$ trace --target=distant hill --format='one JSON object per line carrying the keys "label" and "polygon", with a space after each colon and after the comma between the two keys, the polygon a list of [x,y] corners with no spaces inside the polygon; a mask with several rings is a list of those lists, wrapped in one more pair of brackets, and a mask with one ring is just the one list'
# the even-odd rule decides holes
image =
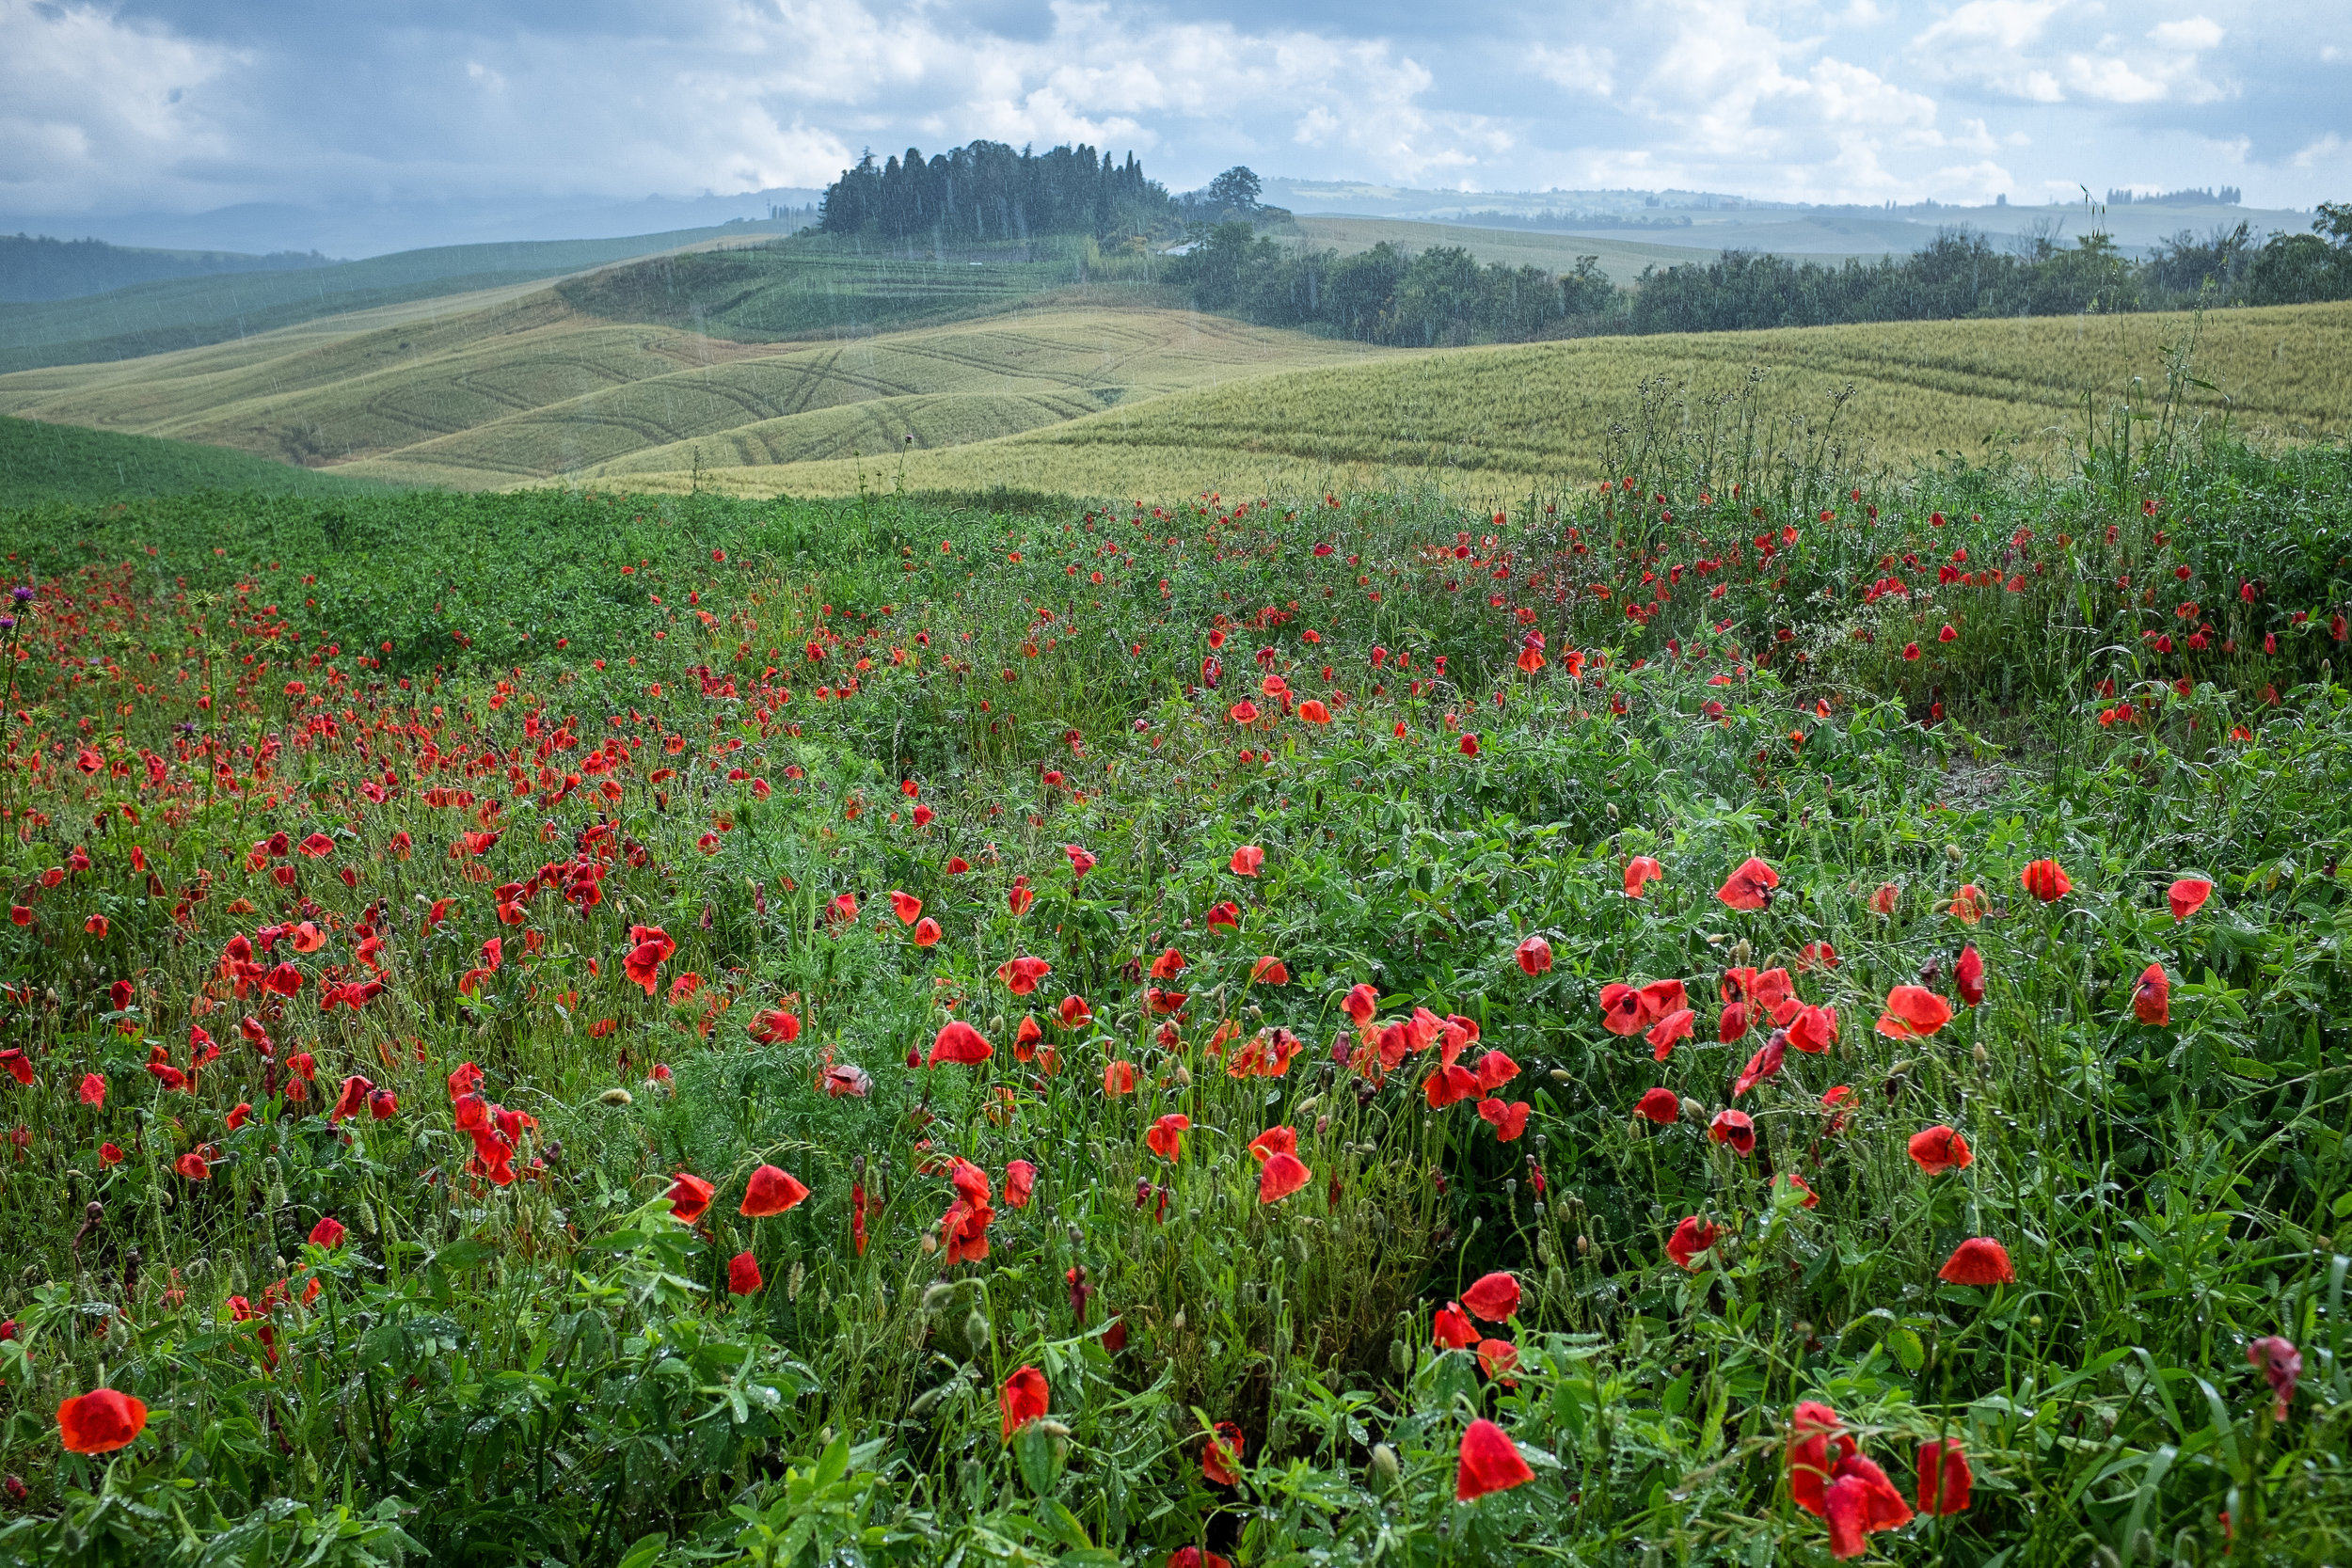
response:
{"label": "distant hill", "polygon": [[86,503],[215,489],[322,497],[383,492],[397,486],[294,467],[246,452],[211,446],[0,416],[0,511],[52,502]]}
{"label": "distant hill", "polygon": [[0,235],[0,303],[23,303],[69,299],[161,280],[237,273],[297,271],[331,265],[331,259],[314,252],[254,255],[232,252],[151,249],[121,246],[94,239],[65,240],[22,234]]}
{"label": "distant hill", "polygon": [[232,273],[138,284],[84,297],[28,304],[0,304],[0,372],[118,360],[219,342],[336,314],[553,277],[593,267],[729,237],[783,233],[787,221],[734,223],[714,228],[612,239],[505,243],[428,248],[292,271]]}

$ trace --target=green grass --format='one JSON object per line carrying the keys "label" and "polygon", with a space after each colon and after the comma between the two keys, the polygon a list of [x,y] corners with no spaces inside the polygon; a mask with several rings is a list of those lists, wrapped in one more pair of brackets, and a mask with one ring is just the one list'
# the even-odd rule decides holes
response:
{"label": "green grass", "polygon": [[42,503],[89,504],[111,499],[178,495],[199,490],[329,497],[378,494],[391,487],[381,482],[316,472],[220,447],[0,417],[0,508],[34,506]]}
{"label": "green grass", "polygon": [[[1695,446],[1661,406],[1627,412],[1620,485],[1540,493],[1499,517],[1431,492],[1191,502],[758,501],[571,493],[177,499],[0,515],[17,578],[0,871],[25,923],[0,926],[8,1107],[0,1468],[23,1478],[0,1557],[62,1562],[1148,1563],[1197,1544],[1240,1563],[1828,1562],[1826,1532],[1788,1491],[1791,1410],[1824,1400],[1907,1497],[1919,1442],[1959,1438],[1977,1476],[1969,1510],[1871,1536],[1873,1557],[1932,1565],[2340,1561],[2346,1539],[2347,907],[2352,694],[2341,682],[2352,451],[2203,439],[2160,400],[2058,478],[1960,466],[1863,472],[1759,446]],[[1508,1142],[1468,1102],[1433,1106],[1437,1044],[1380,1070],[1341,1005],[1362,983],[1383,1026],[1428,1011],[1472,1021],[1525,1130]],[[1733,1095],[1764,1030],[1719,1044],[1721,985],[1734,968],[1786,967],[1802,1000],[1839,1009],[1838,1039]],[[1516,1276],[1509,1377],[1432,1341],[1437,1311],[1492,1270]],[[103,1383],[148,1403],[147,1431],[110,1460],[59,1454],[58,1404]],[[1681,978],[1697,1027],[1664,1054],[1604,1027],[1605,985]],[[1872,1028],[1896,986],[1948,996],[1964,944],[1985,961],[1986,995],[1924,1039]],[[1518,1488],[1455,1503],[1456,1449],[1472,1417],[1499,1422],[1535,1467]],[[944,1254],[950,1155],[987,1175],[986,1259]],[[460,1119],[468,1062],[511,1121],[516,1180],[497,1183]],[[1267,1202],[1250,1140],[1289,1126],[1311,1180]],[[2014,1285],[1948,1285],[1938,1267],[1969,1236],[2004,1243]],[[997,1390],[1024,1366],[1043,1374],[1051,1416],[1005,1439]],[[2305,1359],[2283,1420],[2244,1347],[2272,1334]],[[1232,1076],[1233,1052],[1278,1025],[1303,1043],[1279,1075]],[[979,1066],[914,1066],[951,1018],[994,1042]],[[738,1212],[761,1163],[811,1189],[787,1215]],[[1750,854],[1779,872],[1766,908],[1727,909],[1715,889]],[[1973,1164],[1930,1176],[1905,1142],[1939,1123],[1967,1138]],[[274,994],[230,960],[255,936],[300,984]],[[624,971],[642,927],[675,941],[644,990]],[[2139,1022],[2132,995],[2151,963],[2169,976],[2168,1022]],[[2074,891],[2044,905],[2020,880],[2034,859],[2061,860]],[[1757,1132],[1745,1157],[1704,1131],[1735,1100]],[[677,1171],[717,1188],[698,1224],[669,1213]],[[1665,1249],[1686,1216],[1722,1229],[1684,1268]],[[1216,1422],[1244,1441],[1230,1482],[1203,1473]],[[398,1104],[328,1119],[354,1074]],[[378,969],[382,993],[327,1011],[320,991]],[[1666,1127],[1632,1116],[1653,1086],[1695,1108]],[[2215,893],[2185,924],[2165,889],[2193,875]],[[999,974],[1021,955],[1053,965],[1029,997]],[[1620,889],[1635,855],[1664,867],[1638,900]],[[1145,1133],[1186,1116],[1181,1160]]]}
{"label": "green grass", "polygon": [[53,366],[129,359],[238,339],[331,316],[546,279],[668,249],[758,231],[755,227],[735,226],[603,240],[511,242],[420,249],[295,272],[245,273],[152,282],[78,298],[34,304],[0,304],[0,372]]}

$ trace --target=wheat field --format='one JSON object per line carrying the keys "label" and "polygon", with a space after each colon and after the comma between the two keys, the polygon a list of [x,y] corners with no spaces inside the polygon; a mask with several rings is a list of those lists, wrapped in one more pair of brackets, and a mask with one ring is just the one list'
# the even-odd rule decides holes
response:
{"label": "wheat field", "polygon": [[548,480],[594,483],[614,474],[709,465],[771,465],[901,450],[911,435],[918,450],[1002,436],[1134,401],[1279,370],[1389,356],[1389,352],[1180,310],[1056,302],[953,325],[858,338],[748,345],[669,326],[617,323],[580,313],[546,288],[338,329],[326,323],[136,361],[26,372],[0,378],[0,413],[223,446],[364,477],[478,490]]}
{"label": "wheat field", "polygon": [[[1611,424],[1634,405],[1643,381],[1660,377],[1689,388],[1694,408],[1759,376],[1782,442],[1833,440],[1853,460],[1903,464],[1947,451],[1973,459],[2058,463],[2083,432],[2086,404],[2101,412],[2155,395],[2167,349],[2195,339],[2194,373],[2218,389],[2197,397],[2200,416],[2263,441],[2343,437],[2352,425],[2352,304],[2239,309],[2204,318],[2162,314],[1910,324],[1585,341],[1391,355],[1366,364],[1269,374],[1139,403],[995,440],[908,456],[902,481],[913,489],[972,490],[999,485],[1133,499],[1168,498],[1211,489],[1290,494],[1346,485],[1440,483],[1456,491],[1508,496],[1537,483],[1596,474]],[[858,487],[859,465],[821,461],[630,476],[631,486],[667,491],[693,483],[735,493],[850,494]]]}

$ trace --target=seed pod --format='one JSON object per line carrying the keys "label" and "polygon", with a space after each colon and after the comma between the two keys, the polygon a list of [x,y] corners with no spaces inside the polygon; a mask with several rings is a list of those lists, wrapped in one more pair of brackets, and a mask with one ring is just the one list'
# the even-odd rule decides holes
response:
{"label": "seed pod", "polygon": [[1395,1449],[1384,1442],[1374,1445],[1371,1457],[1372,1466],[1379,1481],[1384,1484],[1394,1483],[1401,1474],[1401,1465]]}

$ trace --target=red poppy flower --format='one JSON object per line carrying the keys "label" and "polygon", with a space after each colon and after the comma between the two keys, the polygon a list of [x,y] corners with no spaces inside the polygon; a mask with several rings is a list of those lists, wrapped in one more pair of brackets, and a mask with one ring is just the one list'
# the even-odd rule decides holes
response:
{"label": "red poppy flower", "polygon": [[974,1027],[960,1020],[952,1020],[939,1030],[926,1060],[926,1066],[936,1066],[943,1062],[974,1065],[989,1060],[993,1055],[993,1047]]}
{"label": "red poppy flower", "polygon": [[1678,1097],[1670,1089],[1661,1086],[1651,1088],[1642,1096],[1636,1106],[1638,1114],[1657,1125],[1672,1125],[1679,1119],[1680,1105]]}
{"label": "red poppy flower", "polygon": [[1532,1110],[1530,1102],[1517,1101],[1506,1104],[1499,1099],[1489,1098],[1480,1101],[1476,1108],[1480,1117],[1493,1126],[1499,1142],[1516,1141],[1523,1132]]}
{"label": "red poppy flower", "polygon": [[1516,1062],[1499,1050],[1489,1050],[1483,1054],[1473,1069],[1481,1091],[1491,1092],[1516,1077],[1520,1069]]}
{"label": "red poppy flower", "polygon": [[329,1115],[330,1125],[347,1117],[357,1117],[365,1113],[368,1096],[375,1087],[370,1080],[356,1074],[346,1078],[341,1087],[338,1099]]}
{"label": "red poppy flower", "polygon": [[1171,1113],[1159,1117],[1146,1132],[1145,1141],[1151,1151],[1161,1158],[1173,1162],[1181,1160],[1183,1152],[1181,1134],[1191,1127],[1189,1117],[1180,1113]]}
{"label": "red poppy flower", "polygon": [[1262,1205],[1274,1203],[1304,1187],[1311,1178],[1311,1171],[1294,1153],[1277,1152],[1267,1158],[1261,1173],[1259,1199]]}
{"label": "red poppy flower", "polygon": [[62,1445],[70,1453],[93,1454],[109,1452],[128,1446],[139,1436],[148,1420],[147,1407],[140,1400],[107,1387],[65,1400],[58,1408],[57,1417]]}
{"label": "red poppy flower", "polygon": [[1218,902],[1211,906],[1205,917],[1205,925],[1211,928],[1223,928],[1238,930],[1241,921],[1241,910],[1237,904],[1229,900]]}
{"label": "red poppy flower", "polygon": [[347,1227],[330,1216],[323,1216],[309,1232],[308,1243],[331,1250],[342,1245],[347,1235]]}
{"label": "red poppy flower", "polygon": [[1818,1208],[1820,1200],[1819,1196],[1802,1177],[1794,1172],[1783,1172],[1779,1180],[1785,1188],[1803,1194],[1798,1206],[1809,1210]]}
{"label": "red poppy flower", "polygon": [[1462,736],[1458,744],[1459,753],[1467,757],[1474,757],[1480,754],[1481,743],[1476,734],[1467,733]]}
{"label": "red poppy flower", "polygon": [[2254,1338],[2247,1347],[2247,1361],[2263,1372],[2274,1395],[2273,1414],[2275,1422],[2284,1422],[2303,1368],[2303,1359],[2297,1348],[2290,1341],[2275,1335]]}
{"label": "red poppy flower", "polygon": [[1661,1062],[1667,1059],[1675,1042],[1692,1037],[1695,1016],[1693,1009],[1681,1007],[1661,1019],[1646,1034],[1645,1039],[1653,1048],[1654,1059]]}
{"label": "red poppy flower", "polygon": [[1973,1152],[1963,1136],[1947,1125],[1937,1124],[1912,1135],[1908,1142],[1908,1154],[1923,1173],[1932,1175],[1965,1168],[1974,1162]]}
{"label": "red poppy flower", "polygon": [[1025,1365],[1008,1377],[1000,1392],[1003,1440],[1009,1442],[1012,1434],[1029,1421],[1043,1418],[1049,1410],[1050,1392],[1045,1377],[1036,1367]]}
{"label": "red poppy flower", "polygon": [[1170,1552],[1163,1568],[1232,1568],[1230,1560],[1213,1552],[1205,1552],[1199,1546],[1187,1545]]}
{"label": "red poppy flower", "polygon": [[1913,1518],[1911,1509],[1876,1464],[1856,1452],[1839,1458],[1832,1467],[1822,1511],[1829,1526],[1832,1557],[1841,1559],[1861,1556],[1867,1549],[1867,1534],[1899,1528]]}
{"label": "red poppy flower", "polygon": [[2168,891],[2168,902],[2176,923],[2184,922],[2202,906],[2212,892],[2213,883],[2201,879],[2182,879],[2174,881]]}
{"label": "red poppy flower", "polygon": [[904,926],[912,927],[921,915],[923,906],[920,898],[900,891],[892,891],[887,895],[892,905],[894,912]]}
{"label": "red poppy flower", "polygon": [[2008,1253],[2001,1243],[1986,1238],[1971,1238],[1962,1242],[1939,1272],[1939,1278],[1951,1283],[1980,1287],[2015,1282],[2016,1276]]}
{"label": "red poppy flower", "polygon": [[809,1190],[794,1177],[775,1165],[762,1164],[752,1175],[739,1208],[739,1213],[751,1218],[768,1217],[787,1212],[808,1197]]}
{"label": "red poppy flower", "polygon": [[1899,1041],[1927,1038],[1942,1028],[1953,1016],[1952,1008],[1943,997],[1922,987],[1907,985],[1893,988],[1886,1000],[1885,1008],[1875,1028],[1879,1034]]}
{"label": "red poppy flower", "polygon": [[1727,1145],[1740,1156],[1746,1157],[1754,1153],[1756,1138],[1755,1126],[1751,1117],[1744,1113],[1734,1110],[1724,1110],[1717,1114],[1710,1122],[1708,1132],[1709,1141]]}
{"label": "red poppy flower", "polygon": [[1646,856],[1636,856],[1629,861],[1623,874],[1623,893],[1629,898],[1642,898],[1647,882],[1663,879],[1663,865],[1654,858]]}
{"label": "red poppy flower", "polygon": [[1737,1079],[1733,1095],[1735,1100],[1743,1095],[1756,1085],[1778,1073],[1784,1065],[1788,1037],[1786,1031],[1775,1030],[1747,1062]]}
{"label": "red poppy flower", "polygon": [[1169,947],[1152,961],[1149,972],[1152,978],[1162,980],[1175,978],[1186,966],[1186,960],[1179,950]]}
{"label": "red poppy flower", "polygon": [[1972,926],[1980,922],[1989,910],[1989,902],[1981,890],[1972,883],[1961,887],[1948,907],[1947,912],[1964,924]]}
{"label": "red poppy flower", "polygon": [[1779,880],[1775,870],[1759,858],[1750,857],[1731,873],[1717,892],[1718,899],[1734,911],[1751,911],[1765,909]]}
{"label": "red poppy flower", "polygon": [[174,1164],[174,1168],[183,1179],[193,1181],[210,1180],[211,1169],[202,1151],[192,1151],[179,1157]]}
{"label": "red poppy flower", "polygon": [[1925,1516],[1951,1515],[1966,1512],[1970,1505],[1973,1477],[1961,1439],[1949,1437],[1921,1444],[1916,1454],[1916,1512]]}
{"label": "red poppy flower", "polygon": [[1479,1099],[1481,1092],[1475,1077],[1467,1069],[1457,1065],[1444,1065],[1434,1071],[1423,1084],[1423,1092],[1427,1103],[1432,1110],[1442,1109],[1463,1101]]}
{"label": "red poppy flower", "polygon": [[1508,1435],[1493,1422],[1482,1418],[1473,1420],[1466,1430],[1459,1448],[1457,1463],[1456,1500],[1465,1503],[1493,1492],[1514,1488],[1534,1480],[1534,1472]]}
{"label": "red poppy flower", "polygon": [[1351,988],[1342,1002],[1342,1008],[1360,1029],[1369,1025],[1376,1012],[1378,993],[1372,985],[1360,983]]}
{"label": "red poppy flower", "polygon": [[1236,725],[1248,726],[1260,717],[1260,711],[1254,703],[1246,698],[1232,705],[1229,710],[1229,716]]}
{"label": "red poppy flower", "polygon": [[1057,1015],[1064,1028],[1077,1029],[1092,1022],[1093,1015],[1088,1003],[1084,998],[1074,995],[1066,995],[1057,1006]]}
{"label": "red poppy flower", "polygon": [[730,1259],[727,1272],[728,1291],[736,1295],[748,1295],[757,1291],[764,1283],[753,1251],[746,1250],[738,1254]]}
{"label": "red poppy flower", "polygon": [[230,1112],[225,1120],[225,1126],[230,1131],[236,1131],[249,1120],[252,1113],[252,1108],[249,1102],[242,1102]]}
{"label": "red poppy flower", "polygon": [[1082,878],[1098,863],[1097,857],[1082,847],[1075,844],[1064,844],[1063,850],[1073,868],[1074,880]]}
{"label": "red poppy flower", "polygon": [[623,967],[626,977],[642,987],[649,997],[653,995],[657,987],[659,966],[675,951],[675,943],[659,927],[632,926],[630,931],[632,945],[624,958]]}
{"label": "red poppy flower", "polygon": [[2152,963],[2140,975],[2134,990],[2132,1004],[2135,1016],[2140,1023],[2152,1026],[2169,1025],[2169,978],[2161,963]]}
{"label": "red poppy flower", "polygon": [[1247,1146],[1248,1152],[1263,1165],[1276,1153],[1295,1153],[1297,1139],[1295,1129],[1287,1125],[1279,1125],[1263,1132]]}
{"label": "red poppy flower", "polygon": [[1981,957],[1971,942],[1965,944],[1955,964],[1954,974],[1955,987],[1964,1006],[1977,1006],[1984,1001],[1986,993],[1985,968]]}
{"label": "red poppy flower", "polygon": [[1112,1060],[1106,1064],[1104,1072],[1104,1088],[1106,1095],[1120,1097],[1134,1093],[1136,1081],[1136,1069],[1133,1063],[1125,1060]]}
{"label": "red poppy flower", "polygon": [[1449,1302],[1437,1310],[1433,1325],[1433,1342],[1453,1349],[1469,1348],[1476,1343],[1480,1336],[1469,1318],[1456,1304]]}
{"label": "red poppy flower", "polygon": [[1279,958],[1270,955],[1261,957],[1253,967],[1252,979],[1254,983],[1275,986],[1288,985],[1290,977],[1286,967]]}
{"label": "red poppy flower", "polygon": [[1517,1347],[1508,1341],[1493,1338],[1481,1339],[1475,1349],[1483,1373],[1490,1380],[1507,1388],[1517,1388],[1517,1382],[1508,1374],[1516,1369],[1518,1359]]}
{"label": "red poppy flower", "polygon": [[1794,1049],[1810,1053],[1822,1053],[1839,1037],[1838,1014],[1834,1006],[1806,1006],[1802,1007],[1788,1024],[1788,1044]]}
{"label": "red poppy flower", "polygon": [[1553,966],[1552,951],[1548,942],[1540,936],[1529,936],[1518,944],[1515,952],[1515,958],[1519,968],[1530,976],[1538,976],[1549,972]]}
{"label": "red poppy flower", "polygon": [[970,863],[960,856],[951,856],[944,868],[946,874],[953,876],[966,874],[970,869]]}
{"label": "red poppy flower", "polygon": [[1008,1206],[1016,1209],[1026,1209],[1033,1192],[1038,1171],[1033,1164],[1025,1160],[1015,1160],[1008,1163],[1005,1177],[1005,1196]]}
{"label": "red poppy flower", "polygon": [[1246,1446],[1246,1439],[1240,1429],[1232,1422],[1216,1422],[1208,1443],[1204,1447],[1201,1463],[1203,1477],[1216,1485],[1232,1485],[1238,1482],[1237,1467]]}
{"label": "red poppy flower", "polygon": [[82,1103],[103,1110],[107,1087],[105,1077],[96,1072],[86,1073],[79,1089],[79,1098]]}
{"label": "red poppy flower", "polygon": [[1252,845],[1236,847],[1229,861],[1229,870],[1237,876],[1256,877],[1263,867],[1264,857],[1263,847]]}
{"label": "red poppy flower", "polygon": [[796,1014],[778,1008],[760,1010],[754,1015],[747,1031],[751,1038],[762,1044],[789,1043],[798,1037],[802,1029],[802,1022]]}
{"label": "red poppy flower", "polygon": [[2044,904],[2052,903],[2070,895],[2073,885],[2071,879],[2058,862],[2049,859],[2033,861],[2024,868],[2020,878],[2021,884],[2027,893]]}
{"label": "red poppy flower", "polygon": [[710,1182],[690,1173],[675,1173],[667,1196],[671,1203],[673,1216],[682,1223],[691,1224],[701,1217],[709,1206],[715,1190]]}
{"label": "red poppy flower", "polygon": [[1693,1266],[1693,1259],[1713,1245],[1718,1234],[1718,1227],[1694,1216],[1687,1216],[1678,1223],[1665,1248],[1669,1258],[1679,1266],[1690,1271]]}
{"label": "red poppy flower", "polygon": [[1039,982],[1051,972],[1051,965],[1044,959],[1031,956],[1021,956],[998,966],[996,975],[1014,995],[1025,996],[1031,994],[1037,990]]}
{"label": "red poppy flower", "polygon": [[108,1141],[101,1146],[100,1156],[103,1164],[110,1166],[120,1164],[126,1157],[122,1149],[117,1145]]}
{"label": "red poppy flower", "polygon": [[1496,1323],[1506,1322],[1518,1312],[1521,1300],[1520,1287],[1513,1275],[1498,1270],[1482,1276],[1461,1296],[1461,1305],[1477,1319]]}

